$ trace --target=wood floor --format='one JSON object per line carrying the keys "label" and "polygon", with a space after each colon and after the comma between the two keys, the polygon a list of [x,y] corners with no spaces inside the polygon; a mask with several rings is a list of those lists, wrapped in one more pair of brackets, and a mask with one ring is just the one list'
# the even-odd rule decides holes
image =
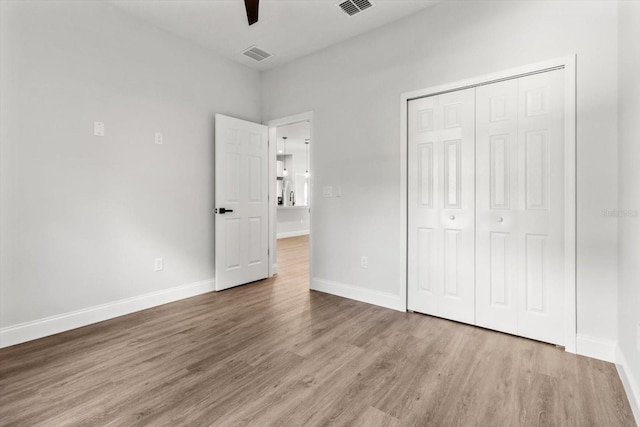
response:
{"label": "wood floor", "polygon": [[279,240],[280,274],[275,278],[218,293],[210,293],[28,343],[0,350],[0,426],[106,425],[111,426],[152,425],[226,426],[247,425],[317,426],[321,425],[370,426],[631,426],[635,424],[614,365],[567,353],[552,346],[427,316],[394,311],[308,290],[307,237]]}

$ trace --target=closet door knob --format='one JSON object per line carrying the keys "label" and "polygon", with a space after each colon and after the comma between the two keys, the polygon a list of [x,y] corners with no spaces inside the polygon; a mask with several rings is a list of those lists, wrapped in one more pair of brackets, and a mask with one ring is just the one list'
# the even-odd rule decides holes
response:
{"label": "closet door knob", "polygon": [[451,220],[455,220],[455,216],[454,215],[450,215],[452,216],[449,216],[450,221]]}
{"label": "closet door knob", "polygon": [[498,217],[497,220],[498,223],[502,223],[503,222],[503,218],[502,217]]}

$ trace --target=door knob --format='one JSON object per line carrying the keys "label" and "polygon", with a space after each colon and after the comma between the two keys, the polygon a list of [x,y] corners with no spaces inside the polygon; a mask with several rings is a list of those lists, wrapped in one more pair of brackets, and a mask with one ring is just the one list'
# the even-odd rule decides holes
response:
{"label": "door knob", "polygon": [[224,208],[218,208],[220,209],[215,209],[215,213],[225,214],[226,213],[233,212],[233,210]]}
{"label": "door knob", "polygon": [[452,216],[449,216],[450,221],[451,220],[455,220],[455,216],[454,215],[450,215]]}
{"label": "door knob", "polygon": [[498,217],[497,220],[498,223],[502,223],[503,222],[503,218],[502,217]]}

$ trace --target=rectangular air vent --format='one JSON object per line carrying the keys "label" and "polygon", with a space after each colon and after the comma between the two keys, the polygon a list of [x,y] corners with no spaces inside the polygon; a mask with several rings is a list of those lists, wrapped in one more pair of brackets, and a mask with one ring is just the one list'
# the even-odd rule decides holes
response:
{"label": "rectangular air vent", "polygon": [[373,4],[368,0],[346,0],[338,3],[338,7],[340,7],[347,15],[352,16],[365,10],[373,6]]}
{"label": "rectangular air vent", "polygon": [[252,46],[244,51],[243,54],[248,57],[256,61],[260,62],[267,59],[272,56],[272,54],[261,49],[255,46]]}

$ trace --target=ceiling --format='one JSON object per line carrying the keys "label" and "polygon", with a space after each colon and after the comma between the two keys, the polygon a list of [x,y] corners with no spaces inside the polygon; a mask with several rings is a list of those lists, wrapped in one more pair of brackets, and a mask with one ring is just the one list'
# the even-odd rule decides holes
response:
{"label": "ceiling", "polygon": [[300,150],[305,149],[305,139],[310,139],[310,125],[308,121],[304,121],[293,124],[283,126],[279,126],[276,128],[277,150],[277,154],[283,154],[284,150],[284,143],[282,137],[287,137],[287,152],[294,150]]}
{"label": "ceiling", "polygon": [[[258,70],[270,69],[414,13],[419,10],[434,4],[441,0],[371,0],[374,6],[350,17],[337,6],[339,0],[260,0],[259,22],[249,27],[243,0],[108,0],[116,7],[173,34],[242,64]],[[243,51],[254,45],[274,55],[268,59],[257,62],[243,55]]]}

